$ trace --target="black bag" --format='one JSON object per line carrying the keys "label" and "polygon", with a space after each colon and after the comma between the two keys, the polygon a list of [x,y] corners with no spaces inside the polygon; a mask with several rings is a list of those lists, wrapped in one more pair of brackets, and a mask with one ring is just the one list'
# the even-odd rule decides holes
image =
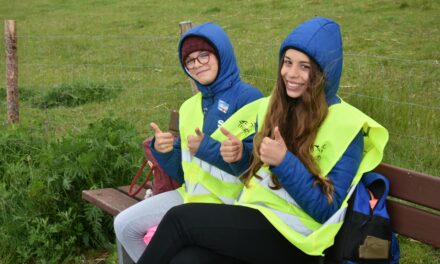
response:
{"label": "black bag", "polygon": [[329,248],[325,251],[325,263],[345,264],[356,263],[394,264],[399,263],[400,253],[399,245],[391,226],[390,219],[386,206],[386,200],[389,190],[389,182],[387,178],[381,174],[369,172],[363,175],[352,196],[349,200],[347,210],[343,224],[335,239],[334,245]]}

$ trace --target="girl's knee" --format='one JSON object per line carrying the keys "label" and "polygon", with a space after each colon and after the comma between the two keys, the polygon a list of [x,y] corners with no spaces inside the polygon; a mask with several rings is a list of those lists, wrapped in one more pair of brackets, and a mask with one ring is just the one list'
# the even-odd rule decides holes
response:
{"label": "girl's knee", "polygon": [[124,227],[126,224],[126,222],[122,214],[124,212],[120,212],[115,218],[113,222],[114,230],[117,238],[120,238],[121,234],[122,235]]}
{"label": "girl's knee", "polygon": [[183,204],[172,207],[170,210],[169,209],[165,215],[165,217],[173,218],[177,217],[178,218],[184,217],[186,215],[191,214],[191,213],[192,208],[197,204],[191,203],[187,203],[189,204]]}
{"label": "girl's knee", "polygon": [[186,204],[181,204],[183,205],[178,205],[171,208],[167,211],[164,217],[164,219],[176,218],[177,217],[183,213],[184,213],[184,209],[186,206]]}
{"label": "girl's knee", "polygon": [[132,222],[134,216],[136,216],[130,211],[130,207],[129,209],[124,210],[117,215],[114,219],[113,224],[115,233],[117,238],[122,239],[122,237],[127,235],[127,231],[126,228],[135,223]]}
{"label": "girl's knee", "polygon": [[199,222],[198,218],[203,218],[203,214],[205,209],[205,204],[199,203],[201,204],[195,203],[187,203],[189,204],[184,204],[173,207],[167,212],[162,220],[161,224],[164,223],[168,224],[172,223],[176,224],[180,226],[186,226],[186,227],[194,225]]}

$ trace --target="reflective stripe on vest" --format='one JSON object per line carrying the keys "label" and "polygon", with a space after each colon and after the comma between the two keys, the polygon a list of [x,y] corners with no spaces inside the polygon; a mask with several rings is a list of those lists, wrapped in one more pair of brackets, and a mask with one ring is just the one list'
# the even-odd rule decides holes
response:
{"label": "reflective stripe on vest", "polygon": [[[201,94],[198,93],[185,102],[180,109],[180,119],[179,121],[181,140],[182,165],[184,173],[184,177],[186,185],[184,198],[184,202],[199,202],[222,203],[232,204],[242,190],[243,186],[242,182],[237,177],[226,172],[192,155],[188,147],[187,136],[195,133],[194,129],[203,127],[202,99]],[[243,107],[226,120],[222,126],[242,140],[255,132],[256,112],[258,108],[259,102],[255,101]],[[220,142],[227,139],[218,128],[210,137]]]}
{"label": "reflective stripe on vest", "polygon": [[[354,138],[362,128],[364,135],[364,151],[361,163],[345,199],[339,209],[323,224],[317,222],[299,207],[294,199],[282,188],[278,190],[273,190],[269,188],[272,184],[268,167],[262,167],[257,173],[262,179],[253,177],[241,195],[237,204],[258,209],[286,239],[304,252],[310,255],[321,255],[324,250],[333,244],[334,238],[341,226],[345,215],[348,200],[364,172],[374,169],[381,162],[384,147],[388,139],[388,133],[386,129],[370,118],[349,104],[342,102],[330,107],[328,115],[319,129],[314,145],[313,155],[323,175],[327,175],[338,161]],[[270,98],[265,99],[258,113],[258,123],[262,124]]]}

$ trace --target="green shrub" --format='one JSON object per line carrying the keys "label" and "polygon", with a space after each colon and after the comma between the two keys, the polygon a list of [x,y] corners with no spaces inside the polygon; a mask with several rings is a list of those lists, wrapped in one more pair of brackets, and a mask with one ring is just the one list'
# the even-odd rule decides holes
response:
{"label": "green shrub", "polygon": [[79,134],[69,134],[59,139],[52,139],[39,132],[32,132],[25,129],[5,129],[0,136],[0,231],[0,260],[15,263],[57,263],[74,260],[78,261],[85,249],[108,247],[114,238],[112,218],[97,208],[81,200],[81,191],[85,189],[116,186],[128,183],[141,159],[142,153],[139,142],[141,141],[133,126],[119,119],[107,118],[88,126],[87,130]]}
{"label": "green shrub", "polygon": [[57,86],[52,90],[40,98],[35,100],[33,104],[40,108],[51,108],[60,106],[73,107],[92,102],[99,102],[107,100],[114,97],[118,92],[122,90],[120,84],[111,84],[78,80],[71,83],[67,83]]}

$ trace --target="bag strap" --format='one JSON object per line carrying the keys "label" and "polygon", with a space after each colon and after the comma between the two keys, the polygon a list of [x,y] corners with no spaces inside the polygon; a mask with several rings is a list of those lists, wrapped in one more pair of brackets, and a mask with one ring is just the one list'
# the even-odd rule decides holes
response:
{"label": "bag strap", "polygon": [[[130,196],[134,196],[140,192],[145,186],[146,184],[150,179],[153,174],[153,172],[155,168],[154,164],[150,162],[150,161],[146,159],[136,174],[131,183],[129,188],[128,193]],[[150,169],[150,170],[145,179],[140,186],[140,187],[133,191],[133,189],[136,185],[138,179],[142,173],[144,169],[147,164],[149,165]]]}

